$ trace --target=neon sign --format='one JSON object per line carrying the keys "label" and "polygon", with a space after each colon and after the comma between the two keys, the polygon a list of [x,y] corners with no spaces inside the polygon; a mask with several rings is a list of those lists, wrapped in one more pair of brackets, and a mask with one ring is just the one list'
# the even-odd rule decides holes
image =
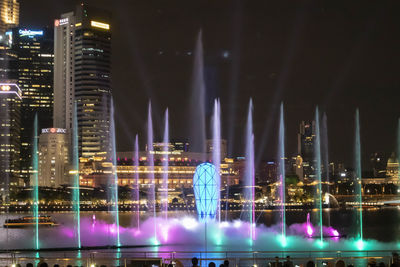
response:
{"label": "neon sign", "polygon": [[43,30],[33,30],[23,29],[19,29],[19,35],[20,37],[24,37],[27,36],[31,38],[37,35],[38,35],[42,36],[43,34]]}

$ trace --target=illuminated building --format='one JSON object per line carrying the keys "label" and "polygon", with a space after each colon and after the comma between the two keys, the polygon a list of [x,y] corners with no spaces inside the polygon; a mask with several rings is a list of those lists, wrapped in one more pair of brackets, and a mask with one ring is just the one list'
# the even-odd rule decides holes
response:
{"label": "illuminated building", "polygon": [[399,163],[398,158],[397,158],[395,153],[392,153],[387,162],[386,172],[386,176],[395,180],[398,180],[399,178]]}
{"label": "illuminated building", "polygon": [[19,181],[20,139],[20,110],[22,98],[21,95],[21,91],[18,86],[19,85],[8,83],[1,83],[0,86],[0,158],[0,193],[2,197],[6,196],[4,192],[8,192],[9,186],[17,185]]}
{"label": "illuminated building", "polygon": [[[314,152],[315,130],[315,121],[305,123],[307,122],[302,121],[300,125],[298,136],[298,155],[300,155],[302,159],[303,173],[304,178],[313,178],[315,175]],[[302,179],[303,177],[298,177]]]}
{"label": "illuminated building", "polygon": [[54,47],[55,55],[54,78],[55,97],[54,122],[54,127],[65,128],[69,133],[72,126],[72,116],[73,104],[76,100],[77,106],[79,149],[80,157],[88,158],[101,156],[105,158],[110,152],[109,140],[111,92],[111,39],[110,16],[108,12],[82,4],[76,7],[76,11],[64,14],[55,21],[55,42]]}
{"label": "illuminated building", "polygon": [[69,184],[68,167],[69,158],[68,151],[68,140],[66,130],[61,128],[46,128],[41,130],[38,147],[39,147],[39,186],[50,187],[56,188],[65,185]]}
{"label": "illuminated building", "polygon": [[[203,162],[204,154],[191,152],[175,152],[170,154],[168,158],[169,162],[168,173],[168,190],[173,191],[177,189],[193,187],[193,176],[197,166]],[[134,167],[134,159],[132,158],[133,152],[117,152],[117,164],[118,184],[121,186],[128,186],[133,187],[135,184],[135,174],[139,172],[139,184],[140,188],[146,188],[150,184],[149,175],[150,168],[147,159],[147,151],[139,152],[139,168]],[[81,185],[95,187],[106,185],[111,173],[112,164],[109,162],[104,162],[101,157],[90,159],[81,159],[80,167]],[[242,161],[229,158],[225,158],[221,163],[221,188],[226,185],[238,185],[240,181],[242,172],[241,171]],[[163,167],[163,154],[154,152],[154,178],[157,190],[163,185],[163,175],[165,171]]]}
{"label": "illuminated building", "polygon": [[0,0],[0,34],[4,34],[5,33],[7,29],[15,27],[19,25],[19,2],[16,0]]}
{"label": "illuminated building", "polygon": [[40,29],[37,28],[33,29],[19,27],[21,28],[14,28],[7,32],[10,43],[11,50],[16,53],[17,59],[16,64],[17,82],[22,91],[21,120],[21,177],[28,181],[31,170],[31,163],[33,132],[33,120],[36,113],[38,116],[38,123],[39,129],[51,127],[53,119],[52,117],[53,105],[53,32],[46,28]]}
{"label": "illuminated building", "polygon": [[386,158],[383,153],[376,152],[371,155],[370,160],[372,167],[374,177],[378,177],[382,178],[386,177],[387,166],[388,160],[387,162]]}

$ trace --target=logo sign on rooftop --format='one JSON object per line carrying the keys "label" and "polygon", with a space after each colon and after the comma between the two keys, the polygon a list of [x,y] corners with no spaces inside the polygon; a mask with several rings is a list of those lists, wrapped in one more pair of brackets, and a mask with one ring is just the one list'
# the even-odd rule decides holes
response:
{"label": "logo sign on rooftop", "polygon": [[95,21],[91,21],[91,26],[94,27],[103,29],[108,30],[110,29],[110,25],[109,24]]}
{"label": "logo sign on rooftop", "polygon": [[33,30],[23,29],[19,29],[19,36],[22,37],[26,37],[33,38],[33,37],[38,35],[41,36],[43,35],[43,30]]}
{"label": "logo sign on rooftop", "polygon": [[45,128],[41,130],[43,131],[42,132],[43,134],[48,133],[60,133],[64,134],[66,133],[66,129],[60,128]]}

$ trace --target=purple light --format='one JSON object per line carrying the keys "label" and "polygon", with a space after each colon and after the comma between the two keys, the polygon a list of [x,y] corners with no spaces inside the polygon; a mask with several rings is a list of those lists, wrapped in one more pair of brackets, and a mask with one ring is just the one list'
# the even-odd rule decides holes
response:
{"label": "purple light", "polygon": [[312,229],[312,225],[310,221],[310,215],[311,214],[307,213],[306,231],[306,232],[308,236],[308,237],[312,237],[312,236],[314,232],[313,227]]}

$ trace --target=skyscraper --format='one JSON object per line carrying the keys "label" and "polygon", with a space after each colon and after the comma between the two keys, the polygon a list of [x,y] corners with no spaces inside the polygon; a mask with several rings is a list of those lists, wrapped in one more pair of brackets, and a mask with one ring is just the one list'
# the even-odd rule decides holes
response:
{"label": "skyscraper", "polygon": [[6,83],[1,83],[0,86],[0,158],[0,193],[1,197],[4,201],[8,194],[10,186],[17,184],[19,179],[20,141],[20,110],[22,98],[21,95],[21,91],[16,84]]}
{"label": "skyscraper", "polygon": [[77,103],[78,130],[79,140],[79,153],[81,157],[107,157],[110,151],[109,140],[111,93],[111,49],[110,14],[103,10],[81,4],[77,6],[76,11],[64,14],[55,23],[55,43],[54,47],[55,55],[54,81],[55,93],[54,126],[60,128],[66,128],[69,133],[72,127],[73,103]]}
{"label": "skyscraper", "polygon": [[315,134],[315,121],[309,122],[301,121],[298,136],[298,155],[300,155],[302,159],[303,172],[304,178],[311,178],[315,176],[314,152],[314,144],[316,135]]}
{"label": "skyscraper", "polygon": [[17,82],[22,91],[21,122],[21,175],[25,180],[29,180],[29,175],[31,168],[31,163],[33,132],[33,122],[35,114],[38,113],[38,121],[39,129],[51,127],[53,121],[52,117],[53,103],[53,32],[46,28],[40,29],[14,28],[7,32],[10,39],[11,49],[17,56],[16,64],[16,70]]}
{"label": "skyscraper", "polygon": [[0,0],[0,34],[4,34],[5,33],[7,29],[15,27],[19,25],[19,2],[16,0]]}

